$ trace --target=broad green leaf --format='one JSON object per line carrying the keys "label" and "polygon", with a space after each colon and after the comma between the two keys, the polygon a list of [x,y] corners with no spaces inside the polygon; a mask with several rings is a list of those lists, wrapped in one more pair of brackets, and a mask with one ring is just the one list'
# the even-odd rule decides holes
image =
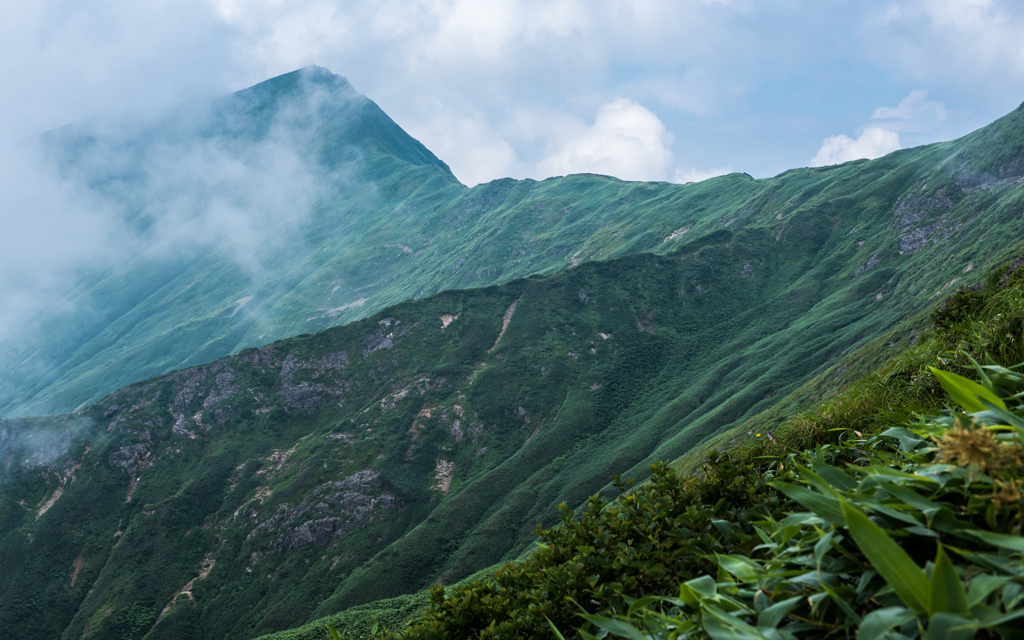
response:
{"label": "broad green leaf", "polygon": [[980,530],[959,530],[957,534],[973,537],[993,546],[1009,550],[1024,552],[1024,537],[997,533]]}
{"label": "broad green leaf", "polygon": [[[838,497],[839,493],[832,483],[823,478],[810,469],[797,465],[796,467],[802,479],[826,496],[834,497]],[[820,462],[815,465],[827,466]]]}
{"label": "broad green leaf", "polygon": [[647,635],[626,621],[616,619],[598,615],[580,615],[601,629],[609,633],[634,640],[649,640]]}
{"label": "broad green leaf", "polygon": [[776,603],[768,607],[760,613],[757,622],[757,627],[763,627],[774,628],[803,600],[803,596],[797,596]]}
{"label": "broad green leaf", "polygon": [[831,542],[835,532],[834,528],[823,536],[814,546],[814,556],[816,565],[820,568],[824,555],[831,547]]}
{"label": "broad green leaf", "polygon": [[956,572],[954,566],[940,543],[929,583],[928,608],[933,615],[939,613],[950,613],[960,615],[967,615],[969,611],[966,593],[962,582]]}
{"label": "broad green leaf", "polygon": [[558,640],[565,640],[564,636],[563,636],[559,630],[549,618],[546,615],[545,618],[553,632]]}
{"label": "broad green leaf", "polygon": [[970,640],[974,638],[978,629],[977,622],[949,613],[937,613],[929,619],[928,630],[924,640]]}
{"label": "broad green leaf", "polygon": [[911,490],[893,483],[880,479],[875,480],[883,490],[891,496],[918,510],[925,511],[936,511],[944,506],[930,500]]}
{"label": "broad green leaf", "polygon": [[703,607],[703,614],[704,630],[715,640],[769,640],[760,630],[712,605]]}
{"label": "broad green leaf", "polygon": [[1012,413],[1004,407],[1000,407],[984,399],[983,402],[989,410],[978,416],[983,423],[991,424],[994,422],[998,422],[1024,430],[1024,419]]}
{"label": "broad green leaf", "polygon": [[1004,615],[993,618],[986,619],[983,623],[978,626],[981,628],[994,628],[1002,626],[1024,617],[1024,609],[1019,609]]}
{"label": "broad green leaf", "polygon": [[329,622],[327,624],[328,628],[333,640],[340,640],[340,635],[333,623]]}
{"label": "broad green leaf", "polygon": [[635,612],[648,606],[658,601],[660,598],[656,596],[646,596],[641,598],[637,599],[630,603],[627,612],[627,616],[632,616]]}
{"label": "broad green leaf", "polygon": [[928,592],[928,580],[921,568],[917,566],[907,553],[890,538],[887,533],[875,524],[864,514],[844,501],[840,501],[846,523],[855,542],[877,571],[893,589],[897,596],[909,607],[920,614],[927,612]]}
{"label": "broad green leaf", "polygon": [[956,374],[929,367],[929,368],[952,399],[966,411],[970,413],[981,412],[987,409],[979,399],[983,398],[1004,409],[1006,408],[1005,403],[992,392],[977,383]]}
{"label": "broad green leaf", "polygon": [[707,575],[687,581],[680,585],[679,599],[692,608],[699,608],[701,601],[705,598],[711,598],[716,595],[717,587],[714,579]]}
{"label": "broad green leaf", "polygon": [[814,462],[813,466],[814,472],[833,486],[843,490],[851,491],[857,488],[857,481],[841,470],[833,466]]}
{"label": "broad green leaf", "polygon": [[886,607],[872,612],[864,617],[857,633],[857,640],[881,640],[891,630],[915,619],[917,615],[910,609],[902,607]]}
{"label": "broad green leaf", "polygon": [[823,495],[805,487],[782,482],[771,482],[770,485],[780,491],[788,497],[804,506],[823,519],[840,525],[845,524],[844,513],[837,499]]}
{"label": "broad green leaf", "polygon": [[903,427],[893,427],[883,432],[881,435],[886,436],[895,437],[900,440],[900,447],[902,451],[908,452],[912,451],[925,440],[917,437],[912,433]]}
{"label": "broad green leaf", "polygon": [[719,565],[727,571],[738,578],[745,581],[753,581],[764,575],[765,573],[762,567],[748,558],[742,556],[730,555],[722,555],[716,554],[716,560]]}
{"label": "broad green leaf", "polygon": [[977,576],[972,580],[967,594],[968,604],[971,607],[982,603],[990,594],[1003,586],[1013,578],[1010,576],[996,576],[983,574]]}
{"label": "broad green leaf", "polygon": [[1016,559],[1012,559],[989,554],[977,553],[947,545],[947,548],[953,551],[958,555],[971,562],[989,570],[1004,575],[1019,575],[1020,571],[1020,561]]}

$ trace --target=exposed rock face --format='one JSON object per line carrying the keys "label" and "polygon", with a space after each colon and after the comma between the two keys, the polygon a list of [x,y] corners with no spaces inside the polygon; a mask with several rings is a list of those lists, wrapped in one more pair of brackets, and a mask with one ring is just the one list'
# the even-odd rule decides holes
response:
{"label": "exposed rock face", "polygon": [[855,276],[859,274],[864,271],[869,270],[881,263],[881,261],[878,257],[878,254],[873,254],[868,260],[865,264],[858,268],[854,273]]}
{"label": "exposed rock face", "polygon": [[918,195],[913,191],[901,197],[894,206],[894,225],[898,231],[901,254],[908,255],[914,253],[938,232],[942,231],[947,226],[945,219],[941,215],[935,220],[936,212],[941,212],[954,206],[952,200],[940,191],[931,196]]}
{"label": "exposed rock face", "polygon": [[365,527],[374,522],[386,520],[379,515],[380,510],[393,510],[401,508],[394,496],[386,492],[375,495],[380,485],[378,472],[368,469],[356,473],[343,480],[324,484],[313,490],[297,505],[282,504],[276,513],[260,524],[249,533],[247,539],[263,540],[263,546],[272,550],[284,553],[294,549],[312,545],[326,546],[339,539],[351,531]]}
{"label": "exposed rock face", "polygon": [[153,454],[152,447],[148,442],[143,442],[124,446],[110,455],[109,459],[112,464],[119,467],[129,474],[134,474],[141,469],[151,466],[155,459]]}
{"label": "exposed rock face", "polygon": [[959,171],[954,178],[954,182],[964,193],[968,195],[984,191],[989,191],[1001,186],[1020,181],[1024,174],[1024,158],[1014,158],[1003,163],[998,169],[996,176],[987,171],[976,174],[971,168],[966,166]]}
{"label": "exposed rock face", "polygon": [[345,381],[338,387],[332,387],[322,382],[312,382],[308,380],[295,382],[296,376],[308,374],[314,380],[324,375],[328,370],[342,371],[349,365],[349,357],[347,351],[340,351],[306,361],[297,359],[292,353],[287,356],[281,368],[280,383],[276,389],[278,395],[289,409],[297,410],[312,414],[326,402],[324,394],[340,396],[351,388],[351,383]]}

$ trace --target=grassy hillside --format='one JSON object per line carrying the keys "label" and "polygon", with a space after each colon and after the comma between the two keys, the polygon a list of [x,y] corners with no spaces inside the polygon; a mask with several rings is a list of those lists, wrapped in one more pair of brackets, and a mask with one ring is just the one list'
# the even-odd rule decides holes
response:
{"label": "grassy hillside", "polygon": [[[581,505],[594,493],[616,494],[610,475],[644,478],[652,461],[678,457],[731,426],[738,425],[907,318],[934,305],[951,278],[980,274],[966,265],[999,262],[1019,247],[978,244],[983,228],[1020,228],[996,206],[964,225],[964,233],[930,245],[869,269],[856,229],[877,225],[874,243],[899,242],[883,223],[853,212],[838,222],[806,212],[764,227],[723,230],[689,239],[666,255],[641,254],[582,264],[571,270],[483,288],[447,292],[400,304],[359,322],[237,353],[229,358],[133,384],[75,415],[3,421],[4,486],[0,503],[1,623],[20,637],[160,638],[199,628],[208,637],[243,638],[290,627],[359,604],[461,579],[482,568],[516,557],[533,541],[535,523],[555,524],[558,504]],[[37,428],[63,434],[39,449]],[[1001,197],[1015,196],[1014,186],[1006,185]]]}
{"label": "grassy hillside", "polygon": [[[0,419],[0,626],[16,638],[249,638],[294,627],[375,600],[402,597],[517,557],[535,540],[535,524],[557,524],[559,503],[582,507],[592,495],[618,496],[612,474],[643,480],[657,460],[676,460],[702,446],[744,442],[753,424],[779,431],[792,411],[843,387],[897,348],[920,339],[922,314],[1020,252],[1024,218],[1024,110],[962,139],[830,168],[795,170],[766,181],[735,175],[695,185],[629,184],[596,175],[537,182],[500,181],[468,190],[338,78],[316,75],[345,98],[338,132],[381,153],[344,156],[336,166],[361,166],[376,179],[358,183],[370,203],[391,202],[388,216],[350,200],[342,218],[326,216],[305,229],[324,243],[275,257],[273,327],[286,334],[351,318],[323,312],[333,269],[381,283],[374,300],[348,310],[364,319],[238,351],[265,335],[245,310],[246,279],[232,280],[237,264],[214,251],[189,263],[140,265],[129,287],[115,274],[91,280],[81,295],[109,294],[111,315],[63,325],[53,350],[68,357],[39,378],[15,366],[3,387],[26,402],[84,402],[146,375],[74,413]],[[264,119],[286,85],[272,84],[239,101]],[[394,253],[383,252],[384,232],[405,235]],[[423,601],[411,595],[388,606],[410,612]],[[156,294],[147,291],[148,274],[163,283]],[[208,364],[165,372],[197,358]],[[747,508],[724,506],[730,519]]]}
{"label": "grassy hillside", "polygon": [[[541,531],[536,552],[457,584],[359,607],[265,638],[269,640],[327,639],[329,622],[345,637],[430,638],[550,638],[555,627],[567,637],[678,638],[769,638],[880,637],[898,632],[902,637],[1020,637],[1019,619],[1024,618],[1020,565],[1024,503],[1019,484],[1022,461],[1024,363],[1007,369],[996,362],[1024,362],[1024,261],[1024,257],[991,272],[986,283],[958,290],[916,323],[919,339],[852,378],[848,386],[808,412],[793,412],[768,432],[760,415],[739,426],[723,449],[705,449],[698,465],[686,464],[681,475],[659,462],[650,481],[631,489],[628,482],[618,486],[628,492],[607,504],[596,495],[576,514],[564,504],[559,527]],[[862,362],[870,346],[848,357],[846,366]],[[834,371],[807,384],[835,384]],[[790,408],[802,402],[797,391],[788,398]]]}
{"label": "grassy hillside", "polygon": [[[9,373],[0,381],[0,414],[10,416],[72,411],[141,378],[207,362],[238,350],[364,318],[394,304],[448,289],[487,286],[538,273],[549,274],[585,262],[644,252],[669,255],[687,240],[740,229],[769,229],[780,250],[811,260],[805,240],[834,226],[850,234],[832,245],[843,245],[851,272],[860,267],[887,281],[889,269],[900,270],[919,251],[975,232],[979,251],[957,241],[957,252],[939,261],[917,262],[914,268],[941,271],[950,280],[999,241],[993,234],[1017,232],[1024,113],[1016,112],[961,140],[896,152],[878,160],[817,169],[797,169],[763,181],[739,173],[695,184],[629,183],[603,176],[581,175],[537,181],[500,180],[468,189],[458,183],[444,165],[338,76],[312,68],[279,77],[205,107],[191,106],[124,132],[86,123],[48,134],[43,140],[67,178],[113,203],[141,236],[152,240],[123,264],[81,279],[55,309],[30,322],[0,345],[0,366]],[[230,233],[214,233],[202,225],[176,242],[188,250],[167,251],[165,236],[147,230],[184,191],[186,217],[219,206],[217,188],[166,171],[211,155],[259,168],[267,155],[274,159],[283,138],[298,165],[294,201],[278,203],[270,216],[248,222],[266,241],[249,248]],[[261,208],[248,194],[259,184],[241,186],[238,207]],[[900,290],[901,297],[934,292]]]}

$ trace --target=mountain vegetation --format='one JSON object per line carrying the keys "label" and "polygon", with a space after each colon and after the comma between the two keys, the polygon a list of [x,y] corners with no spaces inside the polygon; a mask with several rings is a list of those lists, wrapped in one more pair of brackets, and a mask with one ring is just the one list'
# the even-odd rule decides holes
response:
{"label": "mountain vegetation", "polygon": [[[376,620],[387,633],[408,638],[711,633],[728,622],[736,637],[842,635],[883,608],[888,629],[930,629],[935,615],[956,615],[976,627],[1000,630],[999,617],[1017,609],[1016,577],[993,586],[1020,559],[963,528],[1019,536],[1011,504],[985,501],[1014,475],[980,475],[950,448],[969,415],[1001,446],[1019,417],[1019,375],[1007,367],[1022,360],[1020,263],[1008,263],[1024,251],[1024,107],[960,140],[821,169],[796,169],[763,181],[739,174],[688,185],[628,183],[602,176],[571,176],[541,182],[503,180],[470,189],[342,79],[322,70],[303,70],[231,96],[197,119],[179,115],[139,134],[126,148],[141,153],[155,139],[214,139],[244,148],[291,117],[288,134],[305,131],[300,156],[315,158],[315,213],[253,277],[223,246],[101,274],[79,284],[81,299],[109,299],[108,315],[46,316],[47,341],[19,343],[9,362],[25,361],[27,347],[48,355],[12,367],[2,382],[7,418],[0,420],[0,625],[15,638],[326,638],[328,620],[346,634],[366,633]],[[933,563],[907,588],[894,586],[861,536],[897,538],[916,566]],[[68,173],[81,171],[75,153],[122,143],[84,134],[87,125],[49,134],[48,142]],[[926,367],[977,378],[943,417],[908,425],[917,415],[942,416],[945,386]],[[903,476],[943,463],[952,479],[937,486]],[[943,585],[947,605],[920,601],[920,592]],[[954,519],[933,527],[930,514],[948,506]],[[793,580],[823,566],[835,578]],[[966,610],[948,570],[964,581]],[[144,205],[131,218],[142,230],[148,219]],[[116,189],[111,172],[95,188]],[[30,417],[40,406],[68,410]]]}
{"label": "mountain vegetation", "polygon": [[[992,354],[1024,360],[1024,260],[1018,260],[981,289],[960,290],[932,315],[933,324],[923,341],[814,411],[785,422],[770,439],[758,434],[747,445],[709,454],[706,463],[682,476],[661,462],[652,466],[652,478],[635,490],[616,478],[623,495],[610,504],[595,495],[578,515],[563,504],[560,526],[539,531],[538,549],[524,558],[446,589],[435,585],[426,604],[420,593],[397,604],[355,609],[273,638],[279,640],[325,637],[328,624],[360,636],[384,617],[387,638],[548,638],[567,630],[582,638],[766,638],[881,637],[974,638],[979,632],[1018,638],[1024,606],[1021,468],[1024,464],[1024,373],[994,364]],[[929,366],[934,363],[977,376],[981,383]],[[416,603],[426,610],[411,616],[401,607]],[[982,354],[991,363],[981,367],[973,356]]]}

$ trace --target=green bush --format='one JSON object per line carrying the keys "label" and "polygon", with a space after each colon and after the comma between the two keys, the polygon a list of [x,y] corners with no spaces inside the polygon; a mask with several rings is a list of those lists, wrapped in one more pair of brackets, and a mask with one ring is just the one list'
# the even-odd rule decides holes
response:
{"label": "green bush", "polygon": [[[563,504],[560,527],[539,531],[538,549],[523,562],[506,564],[490,578],[449,588],[436,586],[431,591],[431,607],[410,629],[384,638],[422,639],[461,638],[550,638],[547,620],[564,627],[579,624],[577,601],[594,610],[626,610],[629,599],[676,592],[678,576],[704,573],[715,566],[708,553],[753,554],[759,543],[752,522],[780,515],[783,504],[778,493],[767,485],[752,465],[741,466],[713,455],[699,478],[682,478],[664,464],[653,465],[651,481],[625,495],[612,506],[595,495],[579,517]],[[624,491],[628,486],[617,479],[617,486]]]}
{"label": "green bush", "polygon": [[[877,436],[821,447],[788,460],[797,473],[794,481],[769,483],[806,509],[755,523],[763,559],[715,553],[717,571],[683,581],[678,596],[636,600],[623,614],[581,616],[610,637],[672,639],[712,637],[716,640],[751,638],[794,639],[856,636],[861,640],[883,638],[970,639],[980,633],[1010,638],[1024,637],[1024,579],[1021,476],[1024,469],[1024,374],[994,365],[978,368],[981,384],[947,372],[933,371],[958,406],[908,428],[894,427]],[[857,462],[842,469],[829,462],[849,450],[857,453]],[[598,637],[581,629],[583,638]]]}

